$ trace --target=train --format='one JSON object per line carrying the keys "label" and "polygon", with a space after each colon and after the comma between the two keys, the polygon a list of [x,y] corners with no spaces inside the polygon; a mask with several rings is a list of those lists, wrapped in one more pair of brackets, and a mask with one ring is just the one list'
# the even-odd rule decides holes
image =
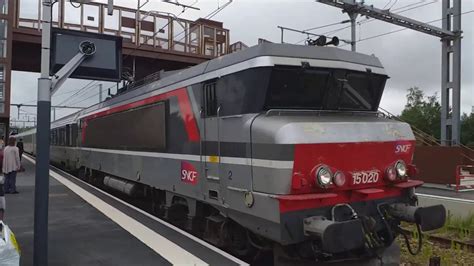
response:
{"label": "train", "polygon": [[[447,213],[442,205],[418,207],[415,188],[424,183],[415,179],[417,171],[413,159],[416,140],[409,125],[383,116],[378,110],[388,76],[378,57],[335,48],[265,43],[214,59],[186,69],[170,72],[161,72],[159,79],[128,89],[102,102],[51,123],[51,162],[83,179],[99,184],[124,194],[149,201],[157,215],[196,233],[212,243],[242,257],[254,256],[260,251],[272,251],[285,258],[306,261],[339,261],[375,257],[393,244],[396,237],[402,233],[400,222],[414,223],[421,232],[443,227]],[[35,128],[17,135],[24,140],[25,151],[34,155],[36,145]]]}

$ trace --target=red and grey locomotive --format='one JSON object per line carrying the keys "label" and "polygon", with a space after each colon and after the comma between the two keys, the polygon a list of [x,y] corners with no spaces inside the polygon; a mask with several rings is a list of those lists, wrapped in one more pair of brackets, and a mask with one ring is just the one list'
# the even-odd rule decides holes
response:
{"label": "red and grey locomotive", "polygon": [[[416,172],[412,159],[416,141],[409,125],[383,117],[377,111],[388,75],[376,57],[334,48],[271,44],[262,44],[243,51],[227,55],[163,77],[159,80],[127,91],[103,102],[52,123],[51,162],[129,194],[149,198],[157,207],[158,213],[197,232],[201,232],[205,238],[240,255],[247,255],[256,249],[277,249],[288,256],[314,260],[336,260],[372,256],[391,245],[397,235],[400,221],[416,223],[424,230],[436,229],[444,225],[445,211],[442,206],[416,207],[414,188],[423,183],[413,179]],[[25,150],[35,154],[35,130],[22,134],[25,141]]]}

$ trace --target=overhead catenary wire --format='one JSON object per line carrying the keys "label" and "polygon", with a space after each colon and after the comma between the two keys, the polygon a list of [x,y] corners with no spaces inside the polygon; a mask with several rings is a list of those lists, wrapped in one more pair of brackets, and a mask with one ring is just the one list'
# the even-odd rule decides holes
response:
{"label": "overhead catenary wire", "polygon": [[[418,2],[418,4],[422,3],[424,4],[415,6],[409,5],[392,10],[395,12],[396,10],[398,15],[399,14],[402,13],[419,8],[424,7],[428,5],[433,4],[439,2],[439,0],[435,0],[425,3],[422,2],[425,2],[426,1]],[[370,23],[368,22],[376,21],[376,19],[372,18],[366,18],[363,20],[358,22],[358,23],[363,24]],[[400,11],[397,11],[400,10],[400,9],[404,9]],[[405,8],[409,6],[411,7],[407,8]]]}
{"label": "overhead catenary wire", "polygon": [[[75,93],[63,101],[59,104],[57,105],[63,105],[68,101],[72,99],[72,97],[81,95],[79,93],[79,92],[84,89],[88,87],[92,82],[98,82],[96,81],[90,81],[89,83],[82,87],[78,89],[76,89],[53,95],[53,99],[55,97],[61,96],[72,93]],[[37,101],[37,99],[32,100],[28,101],[22,103],[22,104],[26,104],[33,103]],[[91,88],[94,86],[90,87]]]}
{"label": "overhead catenary wire", "polygon": [[393,0],[389,0],[386,4],[382,9],[385,9],[392,1]]}
{"label": "overhead catenary wire", "polygon": [[67,99],[65,99],[69,101],[65,102],[67,103],[62,105],[65,105],[69,106],[71,105],[70,103],[75,100],[80,99],[87,96],[90,91],[92,91],[92,89],[97,87],[98,84],[93,84],[95,85],[90,86],[86,89],[83,90],[74,97],[70,97]]}
{"label": "overhead catenary wire", "polygon": [[387,9],[389,10],[395,6],[397,4],[398,0],[393,1],[395,2]]}
{"label": "overhead catenary wire", "polygon": [[[85,102],[85,101],[97,96],[101,93],[99,92],[98,92],[94,94],[89,96],[89,97],[82,99],[82,100],[71,103],[71,105],[75,105],[80,103]],[[116,85],[112,86],[113,87]]]}
{"label": "overhead catenary wire", "polygon": [[206,19],[210,19],[219,13],[229,5],[233,2],[233,0],[229,0],[228,2],[221,6],[218,5],[218,8],[213,11],[205,17]]}
{"label": "overhead catenary wire", "polygon": [[[391,34],[399,32],[410,29],[408,28],[402,28],[400,29],[399,29],[387,32],[380,34],[374,35],[369,37],[363,38],[355,42],[360,42],[368,40],[373,39]],[[453,15],[453,17],[460,16],[474,12],[474,8],[473,10],[466,11],[461,13],[457,15]],[[448,18],[439,18],[441,19],[437,19],[425,22],[423,23],[427,24],[440,21],[447,19]],[[345,45],[341,45],[342,48],[348,44],[343,44]]]}
{"label": "overhead catenary wire", "polygon": [[[304,30],[302,31],[304,32],[308,32],[314,30],[328,27],[345,23],[348,21],[346,20],[344,20],[336,23],[332,23],[315,27]],[[305,38],[295,43],[296,44],[298,44],[302,42],[307,40],[309,38]],[[319,35],[324,35],[328,33],[323,33]]]}
{"label": "overhead catenary wire", "polygon": [[[438,2],[438,0],[434,0],[432,1],[427,3],[423,3],[424,1],[419,2],[418,1],[417,6],[413,6],[413,4],[408,5],[397,8],[392,11],[397,13],[394,14],[399,14],[412,10],[427,6],[428,5],[433,4]],[[364,24],[376,21],[376,19],[372,18],[366,18],[363,20],[356,23],[360,24]],[[327,33],[328,34],[332,34],[336,32],[338,32],[345,29],[350,28],[350,26],[347,26],[339,29],[337,29],[333,32]],[[422,3],[424,4],[419,4]]]}
{"label": "overhead catenary wire", "polygon": [[[203,18],[206,19],[210,19],[219,13],[233,2],[233,0],[230,0],[220,7],[218,3],[218,8],[212,11],[207,15]],[[184,39],[189,35],[192,33],[190,32],[189,32],[179,40],[176,42],[173,42],[173,44],[170,48],[170,49],[174,47],[175,46],[177,42],[181,42]],[[178,34],[173,37],[174,38],[178,37],[179,36],[185,32],[185,29]]]}
{"label": "overhead catenary wire", "polygon": [[[54,98],[60,96],[66,95],[72,93],[74,93],[84,88],[84,85],[83,87],[74,89],[69,91],[66,91],[61,93],[57,93],[52,96],[52,98]],[[37,102],[37,99],[35,99],[31,100],[22,102],[22,104],[27,104]]]}
{"label": "overhead catenary wire", "polygon": [[[67,93],[61,94],[62,95],[72,93],[74,93],[74,95],[68,97],[67,99],[63,100],[63,103],[65,103],[68,101],[72,100],[72,99],[81,97],[83,95],[89,90],[96,86],[98,84],[93,84],[89,86],[84,86],[80,88],[73,90]],[[58,96],[60,96],[59,94]]]}
{"label": "overhead catenary wire", "polygon": [[[85,93],[80,98],[76,98],[76,99],[68,103],[68,106],[72,107],[76,107],[77,103],[80,103],[86,100],[95,97],[93,96],[98,96],[101,92],[102,91],[94,92],[96,93],[92,92],[93,94],[94,95],[86,94],[88,93],[92,91],[89,90],[87,92],[87,93]],[[117,86],[115,85],[111,86],[113,87]]]}
{"label": "overhead catenary wire", "polygon": [[332,26],[341,24],[346,23],[346,20],[338,22],[337,22],[324,25],[311,28],[303,30],[304,31],[310,31],[323,28]]}
{"label": "overhead catenary wire", "polygon": [[83,88],[82,86],[81,88],[77,89],[79,88],[73,89],[75,90],[66,91],[62,93],[55,94],[54,93],[53,98],[55,97],[62,96],[67,94],[74,93]]}
{"label": "overhead catenary wire", "polygon": [[[169,26],[172,21],[173,23],[173,19],[170,19],[164,26],[160,28],[151,35],[150,38],[155,38],[157,34],[164,30],[167,26]],[[144,41],[144,43],[140,43],[137,47],[133,48],[134,49],[130,53],[125,56],[123,60],[124,60],[131,56],[135,54],[138,49],[142,47],[145,43]],[[179,18],[188,8],[188,7],[183,7],[183,10],[177,15],[176,15],[175,19]],[[190,5],[189,6],[189,8],[193,7],[198,1],[197,0]],[[137,41],[139,41],[138,39]]]}
{"label": "overhead catenary wire", "polygon": [[95,85],[91,85],[95,82],[97,82],[98,81],[92,80],[84,86],[78,90],[72,95],[58,104],[59,105],[64,105],[64,104],[72,99],[73,99],[74,96],[76,96],[82,92],[83,91],[91,88]]}
{"label": "overhead catenary wire", "polygon": [[[85,101],[99,95],[100,93],[100,91],[86,98],[79,101],[77,101],[70,104],[72,105],[84,102]],[[107,91],[117,86],[115,84],[111,86],[104,90],[105,91]]]}
{"label": "overhead catenary wire", "polygon": [[[438,2],[438,0],[434,0],[430,2],[426,3],[423,3],[427,0],[423,0],[418,2],[399,7],[393,10],[393,12],[398,12],[395,14],[399,14],[412,10],[427,6],[428,5],[433,4]],[[331,35],[343,30],[350,28],[352,26],[347,26],[342,27],[326,32],[322,33],[321,35]],[[364,20],[357,22],[359,25],[367,23],[374,21],[376,21],[376,19],[370,18],[365,18]],[[301,43],[306,40],[306,38],[294,43],[297,44]]]}

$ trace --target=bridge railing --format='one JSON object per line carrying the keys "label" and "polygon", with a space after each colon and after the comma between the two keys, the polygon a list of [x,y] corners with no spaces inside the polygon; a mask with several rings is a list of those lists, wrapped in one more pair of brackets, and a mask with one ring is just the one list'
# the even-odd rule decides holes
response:
{"label": "bridge railing", "polygon": [[[63,0],[59,0],[53,7],[53,27],[67,29],[122,36],[125,42],[144,49],[163,50],[214,57],[229,53],[229,30],[222,28],[222,23],[205,20],[192,21],[176,17],[170,13],[154,11],[139,11],[129,8],[116,6],[112,16],[107,15],[107,5],[102,3],[72,4]],[[41,30],[41,0],[17,0],[16,5],[14,27],[18,29],[23,28]]]}

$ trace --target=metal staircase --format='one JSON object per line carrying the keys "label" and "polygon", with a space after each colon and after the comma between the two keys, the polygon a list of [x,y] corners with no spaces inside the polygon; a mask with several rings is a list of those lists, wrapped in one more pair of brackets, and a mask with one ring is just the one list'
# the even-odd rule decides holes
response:
{"label": "metal staircase", "polygon": [[[430,168],[439,168],[441,173],[442,168],[451,169],[448,173],[455,173],[449,179],[449,181],[443,179],[444,184],[453,186],[457,190],[465,188],[474,187],[474,149],[461,144],[458,146],[446,147],[448,146],[442,146],[440,141],[431,135],[410,124],[411,127],[416,139],[417,146],[424,146],[417,149],[426,151],[428,150],[431,155],[426,158],[426,154],[423,156],[415,156],[415,163],[424,166],[430,165]],[[449,163],[445,162],[440,163],[446,155],[441,151],[447,149],[453,149],[457,150],[456,154],[460,156],[457,163],[453,165]],[[407,123],[407,122],[383,108],[379,107],[379,112],[385,117]],[[423,172],[433,174],[432,169],[419,169]],[[425,182],[435,182],[438,180],[434,180],[427,176]],[[438,163],[434,161],[439,161]]]}

